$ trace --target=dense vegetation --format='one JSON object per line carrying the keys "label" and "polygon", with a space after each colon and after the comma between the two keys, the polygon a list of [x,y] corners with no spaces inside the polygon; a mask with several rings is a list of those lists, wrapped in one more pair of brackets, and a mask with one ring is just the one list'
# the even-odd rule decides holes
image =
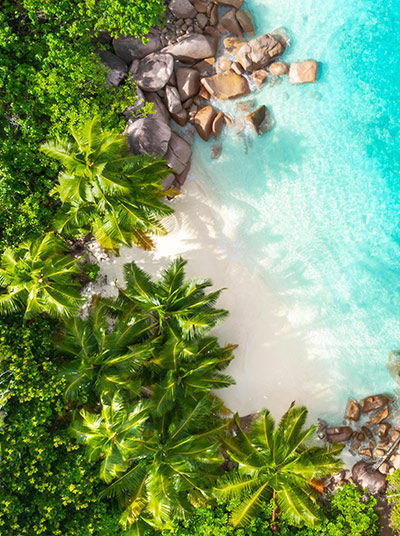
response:
{"label": "dense vegetation", "polygon": [[67,133],[70,126],[101,114],[103,127],[122,130],[124,121],[121,112],[135,101],[135,88],[128,80],[116,90],[105,85],[104,69],[99,65],[91,30],[108,28],[113,33],[145,35],[163,12],[163,0],[143,0],[132,2],[120,0],[104,0],[93,2],[89,0],[2,0],[0,14],[0,246],[13,245],[34,231],[39,232],[47,229],[56,202],[49,196],[49,191],[53,188],[58,169],[56,165],[49,165],[48,159],[39,152],[40,145],[47,140]]}

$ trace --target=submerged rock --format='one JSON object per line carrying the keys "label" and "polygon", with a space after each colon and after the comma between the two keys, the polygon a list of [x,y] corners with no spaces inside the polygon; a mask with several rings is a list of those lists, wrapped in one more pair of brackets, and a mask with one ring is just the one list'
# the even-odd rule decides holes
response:
{"label": "submerged rock", "polygon": [[318,72],[318,63],[312,59],[307,61],[291,63],[289,69],[289,80],[291,84],[313,83],[316,81]]}
{"label": "submerged rock", "polygon": [[265,105],[261,105],[249,114],[245,116],[245,119],[251,124],[254,129],[259,135],[264,133],[271,129],[271,116],[269,111]]}
{"label": "submerged rock", "polygon": [[216,98],[224,100],[237,98],[249,94],[250,90],[247,80],[242,76],[232,71],[218,73],[213,76],[201,79],[201,82],[209,93]]}

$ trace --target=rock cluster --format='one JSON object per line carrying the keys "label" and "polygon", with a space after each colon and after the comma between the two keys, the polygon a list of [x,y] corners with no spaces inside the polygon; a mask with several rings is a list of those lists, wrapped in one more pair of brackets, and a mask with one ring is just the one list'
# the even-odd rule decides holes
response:
{"label": "rock cluster", "polygon": [[[318,64],[313,61],[300,62],[289,65],[281,61],[276,61],[283,53],[287,45],[286,37],[274,32],[255,37],[255,26],[250,12],[242,8],[244,0],[170,0],[167,7],[165,24],[162,29],[153,29],[144,42],[139,38],[124,36],[111,39],[103,31],[97,41],[112,46],[113,51],[97,50],[101,64],[107,68],[107,84],[116,87],[128,76],[137,86],[137,102],[126,109],[128,141],[133,152],[164,156],[173,171],[165,186],[181,187],[189,171],[191,154],[190,145],[190,132],[178,129],[191,124],[203,140],[208,141],[212,136],[219,139],[224,125],[237,127],[237,122],[218,109],[218,100],[236,99],[247,95],[253,90],[260,88],[268,79],[289,74],[289,81],[294,84],[315,81]],[[273,124],[269,110],[262,105],[251,109],[243,119],[258,135],[268,131]],[[141,113],[144,103],[152,103],[154,113],[146,117]],[[218,157],[223,149],[220,144],[213,147],[213,157]],[[223,53],[218,54],[223,40]]]}
{"label": "rock cluster", "polygon": [[[344,426],[329,427],[325,421],[320,421],[318,432],[319,437],[331,443],[336,442],[345,443],[349,453],[358,459],[352,470],[352,474],[348,479],[361,487],[365,487],[375,494],[383,492],[386,488],[386,475],[390,474],[395,470],[400,468],[400,423],[395,423],[396,417],[392,408],[392,398],[384,393],[367,397],[359,401],[349,399],[344,417]],[[338,474],[326,484],[328,488],[336,485],[338,480]],[[346,472],[342,472],[342,477],[339,481],[346,480]]]}

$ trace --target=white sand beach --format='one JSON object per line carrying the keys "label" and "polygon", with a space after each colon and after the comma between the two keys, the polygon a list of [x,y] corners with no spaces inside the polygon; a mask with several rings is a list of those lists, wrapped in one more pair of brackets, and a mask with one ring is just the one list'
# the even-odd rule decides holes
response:
{"label": "white sand beach", "polygon": [[310,411],[310,419],[316,419],[331,401],[332,393],[326,385],[326,369],[307,356],[306,348],[288,321],[283,306],[279,303],[256,273],[256,269],[250,271],[241,261],[234,247],[235,236],[238,226],[229,215],[224,216],[224,207],[216,207],[202,186],[200,169],[193,169],[181,195],[172,202],[176,213],[166,221],[167,235],[156,239],[156,249],[149,253],[136,248],[122,248],[118,257],[100,259],[100,276],[107,276],[107,294],[111,291],[110,285],[122,284],[122,268],[125,263],[133,261],[152,275],[157,276],[165,265],[179,255],[188,260],[187,277],[208,277],[212,279],[215,288],[225,288],[217,305],[230,311],[228,319],[215,330],[221,344],[230,343],[239,344],[229,370],[237,384],[223,391],[222,397],[229,408],[243,415],[268,407],[276,416],[280,416],[292,401],[306,404]]}

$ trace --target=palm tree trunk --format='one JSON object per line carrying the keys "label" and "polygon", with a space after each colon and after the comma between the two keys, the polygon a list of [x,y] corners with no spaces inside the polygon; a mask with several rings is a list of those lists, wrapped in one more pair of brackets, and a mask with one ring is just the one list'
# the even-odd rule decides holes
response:
{"label": "palm tree trunk", "polygon": [[276,504],[276,492],[274,489],[273,494],[274,508],[272,512],[271,521],[271,530],[274,532],[279,533],[280,529],[278,523],[278,516],[279,510]]}

